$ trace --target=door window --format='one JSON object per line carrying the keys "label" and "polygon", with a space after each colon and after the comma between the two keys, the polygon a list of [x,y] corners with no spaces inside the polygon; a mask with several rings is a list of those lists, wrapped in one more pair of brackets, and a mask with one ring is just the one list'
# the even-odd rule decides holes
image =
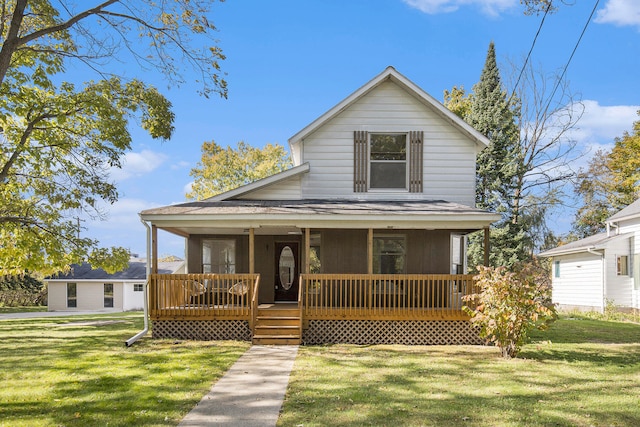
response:
{"label": "door window", "polygon": [[280,254],[278,266],[279,266],[279,272],[280,284],[285,290],[289,290],[292,286],[295,275],[295,258],[292,250],[289,246],[285,246],[282,250]]}

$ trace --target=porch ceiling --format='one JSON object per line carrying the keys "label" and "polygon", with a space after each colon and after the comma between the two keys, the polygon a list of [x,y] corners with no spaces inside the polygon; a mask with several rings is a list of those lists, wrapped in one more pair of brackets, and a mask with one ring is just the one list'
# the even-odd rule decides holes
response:
{"label": "porch ceiling", "polygon": [[302,228],[383,229],[450,229],[464,231],[483,229],[501,217],[496,214],[450,202],[421,200],[397,201],[306,200],[267,201],[263,200],[226,200],[194,202],[151,209],[141,212],[142,218],[160,228],[179,235],[200,234],[241,234],[254,227],[256,234],[295,234]]}

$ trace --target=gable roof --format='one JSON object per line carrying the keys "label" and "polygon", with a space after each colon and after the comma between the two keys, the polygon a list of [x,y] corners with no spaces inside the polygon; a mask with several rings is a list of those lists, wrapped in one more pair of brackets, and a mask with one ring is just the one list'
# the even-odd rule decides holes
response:
{"label": "gable roof", "polygon": [[[143,281],[146,280],[146,259],[135,258],[130,260],[129,267],[125,270],[110,274],[101,269],[93,269],[89,263],[73,264],[70,271],[65,274],[60,274],[46,279],[48,280],[59,280],[64,281],[75,280],[79,281],[84,280],[109,280],[116,281],[139,280]],[[158,273],[163,274],[171,274],[175,272],[184,265],[184,260],[178,261],[158,262]]]}
{"label": "gable roof", "polygon": [[393,66],[389,66],[381,73],[368,82],[335,106],[316,119],[289,139],[289,143],[293,153],[295,145],[296,146],[309,135],[371,91],[386,81],[390,80],[402,87],[427,106],[431,107],[441,116],[448,121],[456,128],[477,144],[483,148],[488,145],[490,141],[483,135],[465,122],[459,117],[448,109],[442,104],[392,67]]}
{"label": "gable roof", "polygon": [[619,239],[629,238],[634,233],[628,233],[617,235],[609,236],[605,231],[592,236],[579,240],[539,253],[538,255],[542,257],[548,257],[571,254],[585,252],[589,252],[589,250],[594,250],[605,249],[609,243]]}
{"label": "gable roof", "polygon": [[640,216],[640,199],[635,201],[635,202],[624,208],[612,216],[607,220],[607,223],[618,222],[623,220],[632,219]]}
{"label": "gable roof", "polygon": [[216,201],[222,201],[241,196],[250,192],[264,188],[301,174],[309,172],[310,168],[309,162],[303,164],[253,182],[206,199],[202,200],[203,202]]}

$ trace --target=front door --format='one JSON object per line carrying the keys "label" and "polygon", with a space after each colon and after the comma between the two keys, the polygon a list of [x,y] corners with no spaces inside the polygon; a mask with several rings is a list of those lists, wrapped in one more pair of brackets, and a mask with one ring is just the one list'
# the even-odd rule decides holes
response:
{"label": "front door", "polygon": [[298,295],[298,290],[299,264],[298,260],[299,246],[298,242],[275,242],[275,301],[297,301]]}

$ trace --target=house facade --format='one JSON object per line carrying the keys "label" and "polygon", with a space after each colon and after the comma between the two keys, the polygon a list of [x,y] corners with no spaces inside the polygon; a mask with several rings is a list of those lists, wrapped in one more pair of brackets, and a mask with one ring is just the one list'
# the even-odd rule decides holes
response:
{"label": "house facade", "polygon": [[[488,245],[488,226],[500,217],[475,208],[475,161],[477,153],[488,145],[488,140],[393,68],[389,67],[289,139],[294,166],[286,171],[205,200],[144,210],[140,217],[150,225],[153,257],[157,257],[157,229],[161,229],[186,238],[186,274],[182,276],[152,275],[150,283],[150,311],[154,336],[252,339],[256,342],[410,342],[431,343],[478,341],[463,312],[461,296],[472,291],[473,281],[466,273],[466,235],[482,229]],[[278,312],[266,313],[266,306],[298,320],[280,329],[264,320]]]}
{"label": "house facade", "polygon": [[[91,264],[73,265],[68,273],[46,279],[48,290],[48,311],[103,311],[110,312],[143,310],[145,297],[144,286],[146,279],[146,259],[132,258],[126,270],[112,274],[107,273],[101,269],[92,269]],[[184,261],[174,261],[170,262],[160,262],[158,266],[159,272],[167,274],[182,273],[184,268]]]}
{"label": "house facade", "polygon": [[541,253],[540,256],[552,258],[552,300],[561,308],[603,312],[609,303],[621,309],[640,310],[640,199],[606,220],[606,231]]}

